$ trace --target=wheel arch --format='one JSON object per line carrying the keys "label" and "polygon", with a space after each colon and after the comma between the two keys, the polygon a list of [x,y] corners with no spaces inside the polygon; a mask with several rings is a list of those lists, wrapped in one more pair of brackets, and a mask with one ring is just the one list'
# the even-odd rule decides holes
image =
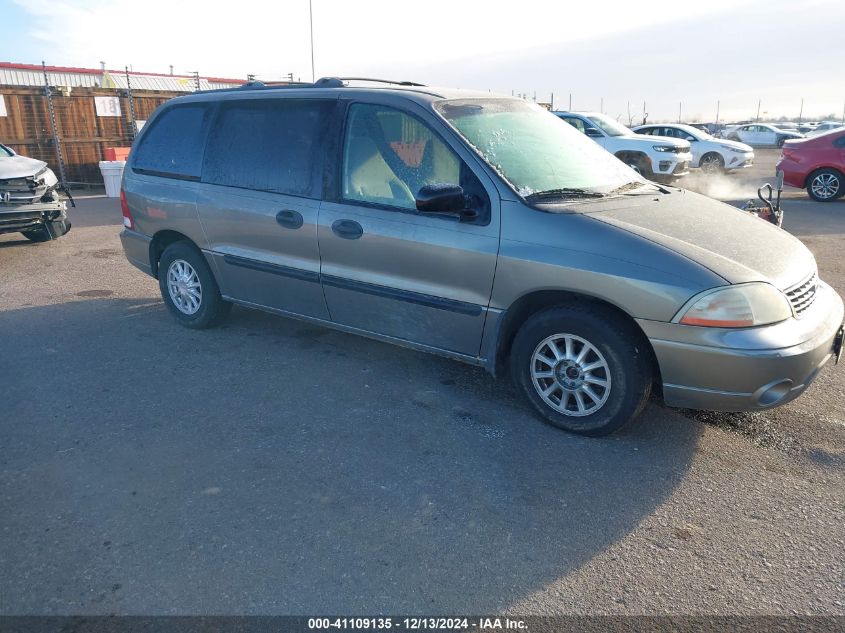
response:
{"label": "wheel arch", "polygon": [[199,251],[199,247],[187,236],[177,231],[171,230],[161,230],[154,234],[149,246],[149,258],[151,271],[153,277],[158,277],[158,266],[161,256],[167,247],[174,243],[181,241],[185,241],[194,247]]}
{"label": "wheel arch", "polygon": [[614,156],[626,163],[626,159],[630,159],[633,158],[645,160],[647,164],[651,163],[649,156],[644,151],[626,149],[622,149],[614,153]]}
{"label": "wheel arch", "polygon": [[572,291],[562,290],[536,290],[519,297],[501,314],[495,328],[493,339],[487,347],[488,351],[485,368],[494,376],[502,375],[506,370],[514,338],[522,325],[532,316],[543,310],[557,306],[589,305],[608,311],[627,323],[647,351],[653,372],[654,384],[659,390],[662,385],[659,366],[652,345],[634,318],[619,306],[600,298]]}
{"label": "wheel arch", "polygon": [[706,157],[711,155],[719,157],[722,161],[722,162],[726,164],[726,157],[723,153],[715,149],[711,149],[706,151],[701,155],[699,159],[699,163]]}

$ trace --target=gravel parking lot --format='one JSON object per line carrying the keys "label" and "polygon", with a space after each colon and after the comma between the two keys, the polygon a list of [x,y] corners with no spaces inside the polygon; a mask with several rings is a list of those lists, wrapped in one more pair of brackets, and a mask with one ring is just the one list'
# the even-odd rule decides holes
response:
{"label": "gravel parking lot", "polygon": [[[508,383],[494,380],[478,368],[236,307],[226,327],[200,332],[183,329],[166,313],[155,282],[127,264],[120,249],[120,206],[113,198],[79,198],[71,233],[55,242],[35,245],[13,235],[0,236],[0,369],[4,390],[0,428],[0,614],[276,614],[331,613],[706,614],[845,614],[845,370],[828,365],[806,395],[778,410],[749,414],[707,414],[669,409],[654,400],[637,425],[607,439],[584,439],[558,431],[537,420]],[[814,251],[823,279],[845,292],[845,200],[821,205],[794,191],[786,194],[786,226]],[[692,176],[681,184],[730,200],[747,200],[772,169],[778,152],[763,150],[754,169],[708,182]]]}

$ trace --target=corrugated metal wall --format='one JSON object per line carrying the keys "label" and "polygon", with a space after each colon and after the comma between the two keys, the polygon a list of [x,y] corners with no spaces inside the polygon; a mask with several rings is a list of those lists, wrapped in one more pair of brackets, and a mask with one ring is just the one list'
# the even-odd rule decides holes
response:
{"label": "corrugated metal wall", "polygon": [[[51,86],[119,88],[126,88],[126,73],[107,71],[102,73],[82,72],[59,72],[47,70],[47,75]],[[196,80],[192,77],[173,75],[162,75],[130,73],[130,82],[133,89],[142,90],[184,92],[193,92],[196,88]],[[0,86],[44,86],[44,74],[41,70],[9,68],[0,66]],[[240,83],[236,81],[215,81],[200,77],[198,89],[203,90],[235,87]]]}

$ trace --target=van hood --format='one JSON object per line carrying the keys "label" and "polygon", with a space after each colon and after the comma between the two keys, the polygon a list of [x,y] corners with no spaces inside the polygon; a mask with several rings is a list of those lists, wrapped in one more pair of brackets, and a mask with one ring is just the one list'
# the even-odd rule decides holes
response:
{"label": "van hood", "polygon": [[795,237],[770,223],[729,205],[685,190],[667,189],[668,193],[651,195],[637,194],[583,205],[580,212],[596,220],[640,236],[672,250],[704,266],[731,283],[766,281],[784,290],[802,281],[817,268],[812,253]]}
{"label": "van hood", "polygon": [[36,175],[47,166],[46,162],[19,155],[8,157],[0,157],[0,180],[19,178],[23,178]]}

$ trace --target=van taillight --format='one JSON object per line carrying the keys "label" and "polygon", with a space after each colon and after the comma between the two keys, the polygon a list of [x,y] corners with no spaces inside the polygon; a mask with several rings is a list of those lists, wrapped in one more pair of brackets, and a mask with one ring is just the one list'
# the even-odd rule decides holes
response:
{"label": "van taillight", "polygon": [[120,196],[120,200],[121,208],[123,219],[123,223],[125,227],[131,230],[134,230],[135,226],[134,220],[132,216],[126,200],[125,192],[121,189]]}

